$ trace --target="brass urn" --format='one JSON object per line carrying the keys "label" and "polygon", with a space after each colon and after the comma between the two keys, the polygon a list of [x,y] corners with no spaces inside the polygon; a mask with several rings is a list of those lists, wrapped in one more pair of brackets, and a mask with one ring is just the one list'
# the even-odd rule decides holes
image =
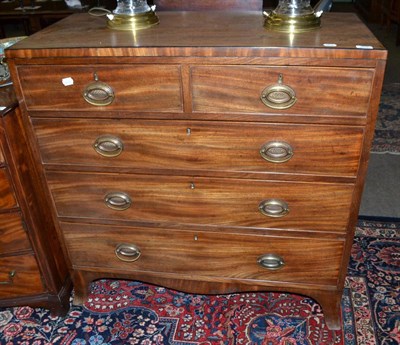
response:
{"label": "brass urn", "polygon": [[159,20],[154,10],[156,8],[149,6],[146,0],[117,0],[117,7],[109,14],[107,14],[108,21],[107,22],[107,26],[112,29],[123,30],[139,30],[147,28],[155,25],[159,23]]}
{"label": "brass urn", "polygon": [[315,11],[310,4],[310,0],[280,0],[277,7],[272,12],[264,12],[265,18],[264,26],[268,29],[284,32],[288,32],[292,33],[310,31],[319,28],[321,24],[320,17],[323,11]]}

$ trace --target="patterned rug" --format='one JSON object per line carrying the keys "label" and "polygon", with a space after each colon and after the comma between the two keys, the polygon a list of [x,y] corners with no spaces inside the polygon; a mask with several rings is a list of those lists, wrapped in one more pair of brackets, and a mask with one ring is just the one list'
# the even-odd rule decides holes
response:
{"label": "patterned rug", "polygon": [[376,124],[374,140],[372,145],[371,152],[378,153],[385,153],[400,154],[400,83],[392,83],[394,84],[384,85],[382,92],[378,116]]}
{"label": "patterned rug", "polygon": [[241,344],[254,345],[392,345],[400,343],[400,222],[359,221],[342,302],[343,331],[331,331],[326,328],[320,306],[311,299],[295,295],[279,293],[247,293],[211,296],[185,294],[159,287],[138,282],[103,280],[93,283],[89,298],[84,307],[72,307],[67,317],[52,317],[47,310],[27,307],[0,309],[0,344],[44,345],[49,344],[72,345],[157,344],[180,345],[237,345]]}

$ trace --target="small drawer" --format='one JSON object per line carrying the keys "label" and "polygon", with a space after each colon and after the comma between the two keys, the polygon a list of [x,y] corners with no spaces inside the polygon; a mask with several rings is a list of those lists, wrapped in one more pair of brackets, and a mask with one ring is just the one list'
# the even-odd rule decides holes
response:
{"label": "small drawer", "polygon": [[19,255],[18,256],[0,257],[0,298],[11,298],[42,293],[44,288],[42,286],[40,273],[34,255]]}
{"label": "small drawer", "polygon": [[20,82],[24,93],[25,102],[28,110],[92,111],[96,112],[101,111],[158,112],[182,112],[181,86],[180,67],[172,65],[108,65],[86,66],[67,66],[54,65],[50,66],[23,66],[19,67]]}
{"label": "small drawer", "polygon": [[281,237],[247,235],[164,229],[147,229],[65,223],[61,223],[68,251],[74,268],[92,268],[97,270],[128,273],[133,272],[149,272],[179,277],[195,277],[209,281],[210,278],[222,280],[263,281],[278,281],[282,283],[299,283],[336,286],[341,263],[344,241]]}
{"label": "small drawer", "polygon": [[108,174],[76,173],[48,171],[46,176],[59,217],[110,219],[125,221],[218,226],[287,229],[313,231],[327,231],[341,233],[346,231],[354,185],[350,184],[312,183],[234,179],[189,177],[183,176],[170,177],[154,175]]}
{"label": "small drawer", "polygon": [[31,250],[31,246],[26,233],[22,224],[22,220],[20,215],[16,213],[7,213],[3,214],[0,214],[0,255],[16,253],[23,251]]}
{"label": "small drawer", "polygon": [[152,170],[178,169],[183,170],[217,171],[229,173],[294,173],[314,175],[355,177],[357,173],[364,129],[358,127],[248,123],[230,122],[184,121],[167,121],[161,124],[157,121],[123,120],[46,119],[32,118],[44,164],[92,166],[101,167]]}
{"label": "small drawer", "polygon": [[17,207],[18,205],[17,201],[15,197],[14,191],[12,187],[11,182],[9,179],[8,172],[5,168],[1,168],[0,171],[0,209],[8,209]]}
{"label": "small drawer", "polygon": [[319,68],[294,66],[290,67],[236,66],[196,66],[191,69],[193,111],[204,113],[259,113],[298,114],[318,116],[330,116],[334,115],[345,116],[366,117],[374,73],[374,69],[330,68]]}

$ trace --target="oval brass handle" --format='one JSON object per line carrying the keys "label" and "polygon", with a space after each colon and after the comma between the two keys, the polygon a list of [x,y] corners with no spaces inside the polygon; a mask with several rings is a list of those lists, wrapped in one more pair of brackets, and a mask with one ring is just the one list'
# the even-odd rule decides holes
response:
{"label": "oval brass handle", "polygon": [[261,157],[266,160],[270,162],[277,163],[282,163],[287,161],[291,159],[294,154],[292,146],[286,142],[282,141],[271,141],[266,143],[261,147],[260,152]]}
{"label": "oval brass handle", "polygon": [[127,209],[131,206],[132,202],[132,201],[129,195],[123,192],[109,192],[104,198],[104,202],[106,206],[114,210],[117,210],[122,211]]}
{"label": "oval brass handle", "polygon": [[285,264],[283,258],[276,254],[270,253],[258,257],[257,262],[260,266],[269,270],[277,270],[282,268]]}
{"label": "oval brass handle", "polygon": [[120,259],[121,261],[132,262],[138,260],[141,255],[141,251],[140,250],[136,245],[132,244],[122,243],[117,246],[115,250],[115,254],[119,260]]}
{"label": "oval brass handle", "polygon": [[289,209],[288,205],[285,201],[278,199],[268,199],[260,202],[259,207],[260,212],[264,215],[271,217],[277,217],[275,218],[283,217],[289,213]]}
{"label": "oval brass handle", "polygon": [[281,110],[283,109],[287,109],[291,107],[295,104],[297,100],[295,92],[290,86],[283,84],[283,77],[281,73],[278,79],[278,83],[267,87],[262,91],[261,96],[261,101],[267,106],[273,109]]}
{"label": "oval brass handle", "polygon": [[86,86],[83,92],[83,97],[85,101],[92,105],[99,106],[106,106],[110,104],[114,101],[115,95],[113,89],[107,84],[103,82],[99,81],[95,77],[95,81],[91,83]]}
{"label": "oval brass handle", "polygon": [[9,285],[13,284],[13,281],[16,274],[16,272],[17,271],[14,270],[10,271],[8,275],[9,277],[10,278],[6,281],[0,281],[0,285]]}
{"label": "oval brass handle", "polygon": [[115,157],[119,156],[122,152],[124,148],[124,147],[123,143],[121,139],[115,136],[109,135],[102,135],[97,138],[94,143],[93,146],[96,152],[102,156],[107,157]]}

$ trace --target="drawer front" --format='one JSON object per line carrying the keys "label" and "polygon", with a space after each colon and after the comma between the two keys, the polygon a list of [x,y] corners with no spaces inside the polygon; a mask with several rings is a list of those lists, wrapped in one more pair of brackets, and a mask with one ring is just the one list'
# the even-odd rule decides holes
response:
{"label": "drawer front", "polygon": [[273,172],[329,175],[334,176],[356,176],[363,135],[363,129],[358,127],[297,125],[282,125],[270,124],[187,121],[172,121],[162,124],[156,121],[122,120],[99,120],[33,119],[33,123],[40,147],[42,159],[45,164],[80,165],[117,168],[121,167],[135,169],[173,169],[256,173]]}
{"label": "drawer front", "polygon": [[0,298],[6,298],[19,297],[25,295],[32,295],[44,292],[43,291],[43,287],[41,282],[41,278],[37,264],[33,255],[23,255],[19,256],[0,257]]}
{"label": "drawer front", "polygon": [[[150,229],[62,223],[61,226],[65,237],[69,255],[75,268],[98,268],[105,271],[141,271],[184,275],[201,279],[222,278],[263,281],[271,281],[336,285],[341,261],[344,241],[320,240],[305,238],[294,238],[244,235],[221,233],[182,231],[162,229],[158,230]],[[117,257],[115,252],[118,247],[119,255],[122,260]],[[136,260],[130,262],[122,261],[127,259]],[[263,265],[257,263],[262,258]]]}
{"label": "drawer front", "polygon": [[11,185],[11,183],[9,179],[7,170],[5,168],[1,168],[0,171],[0,209],[8,209],[13,208],[18,206],[15,196],[14,191]]}
{"label": "drawer front", "polygon": [[22,220],[20,215],[15,213],[9,213],[5,214],[0,214],[0,255],[15,253],[22,251],[32,250],[25,231],[22,224]]}
{"label": "drawer front", "polygon": [[[59,217],[72,217],[123,220],[140,222],[200,224],[214,226],[297,229],[321,231],[345,232],[354,185],[328,184],[320,184],[232,179],[151,176],[119,174],[100,174],[57,172],[51,171],[46,174]],[[273,216],[261,214],[260,207],[263,212],[273,213]],[[284,204],[287,203],[288,213]]]}
{"label": "drawer front", "polygon": [[[91,66],[56,66],[25,66],[19,67],[19,74],[26,105],[29,110],[60,110],[64,111],[73,110],[98,111],[119,110],[147,112],[155,111],[160,112],[182,112],[180,67],[171,65],[166,66],[130,65],[107,66],[103,65]],[[103,101],[104,85],[93,85],[95,73],[100,81],[110,87],[115,97],[110,105],[102,106],[97,106],[87,102],[82,95],[90,83],[93,87],[92,96]]]}
{"label": "drawer front", "polygon": [[[332,115],[365,117],[367,110],[375,70],[370,69],[316,68],[295,66],[291,67],[263,67],[227,66],[193,66],[191,71],[193,111],[197,112],[226,113],[262,113],[295,114],[326,116]],[[261,97],[264,89],[267,95],[266,99],[271,99],[275,102],[274,106],[289,106],[293,97],[286,103],[286,97],[292,97],[288,90],[281,91],[281,85],[290,87],[295,95],[296,102],[287,109],[275,109],[262,103]],[[271,86],[276,88],[271,91],[266,89]],[[279,75],[283,76],[280,84]]]}

